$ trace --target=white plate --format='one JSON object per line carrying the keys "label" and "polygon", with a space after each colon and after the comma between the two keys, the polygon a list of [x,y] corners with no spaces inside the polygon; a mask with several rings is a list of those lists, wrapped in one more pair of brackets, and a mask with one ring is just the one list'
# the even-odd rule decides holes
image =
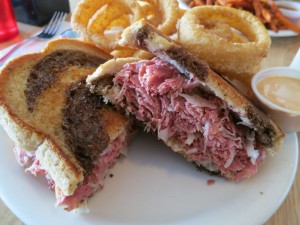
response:
{"label": "white plate", "polygon": [[[113,177],[106,177],[104,189],[91,198],[88,204],[90,210],[89,214],[78,215],[65,212],[60,208],[54,208],[55,200],[54,193],[48,189],[45,181],[24,173],[23,169],[16,162],[12,151],[13,145],[1,127],[0,129],[0,175],[1,179],[0,190],[0,196],[10,209],[23,221],[28,225],[61,225],[77,225],[96,224],[115,225],[126,224],[130,225],[159,224],[183,224],[187,225],[198,224],[212,225],[216,224],[229,225],[250,225],[263,224],[277,209],[285,198],[293,182],[296,172],[298,157],[298,145],[296,133],[287,135],[282,149],[276,157],[270,158],[262,165],[258,174],[251,178],[239,183],[232,183],[199,171],[192,165],[166,147],[150,135],[140,134],[134,141],[127,158],[122,158],[118,164],[112,169]],[[214,185],[206,185],[209,179],[216,180]]]}
{"label": "white plate", "polygon": [[298,36],[299,34],[291,30],[281,30],[277,32],[276,32],[269,30],[267,31],[269,31],[269,35],[272,37],[287,37]]}

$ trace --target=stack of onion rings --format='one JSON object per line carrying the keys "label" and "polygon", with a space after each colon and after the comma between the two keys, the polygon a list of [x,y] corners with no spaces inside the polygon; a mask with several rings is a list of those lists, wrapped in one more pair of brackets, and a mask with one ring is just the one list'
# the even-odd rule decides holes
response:
{"label": "stack of onion rings", "polygon": [[78,4],[71,18],[71,24],[74,30],[78,32],[84,39],[92,42],[110,53],[116,57],[127,57],[132,56],[146,58],[152,57],[150,56],[152,55],[144,51],[122,47],[118,45],[118,41],[122,32],[125,28],[141,18],[145,18],[153,25],[166,35],[170,35],[176,32],[176,24],[180,16],[179,6],[176,0],[107,0],[84,0]]}
{"label": "stack of onion rings", "polygon": [[[249,12],[228,7],[218,6],[199,6],[186,11],[181,19],[178,34],[178,38],[181,44],[192,53],[209,64],[211,68],[220,74],[226,76],[231,79],[235,79],[247,76],[249,77],[259,70],[261,61],[267,55],[271,42],[269,35],[263,24],[253,15]],[[217,31],[223,27],[225,31],[223,32]],[[228,35],[224,36],[224,32]]]}

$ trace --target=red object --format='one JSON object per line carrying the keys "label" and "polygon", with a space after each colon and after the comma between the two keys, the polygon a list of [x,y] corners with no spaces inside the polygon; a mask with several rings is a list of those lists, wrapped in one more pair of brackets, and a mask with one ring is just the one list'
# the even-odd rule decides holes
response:
{"label": "red object", "polygon": [[11,0],[0,0],[0,11],[1,9],[0,16],[0,42],[3,42],[8,40],[14,37],[18,34],[18,29],[12,6],[12,4]]}
{"label": "red object", "polygon": [[207,185],[210,186],[214,184],[215,184],[215,180],[211,179],[207,180]]}

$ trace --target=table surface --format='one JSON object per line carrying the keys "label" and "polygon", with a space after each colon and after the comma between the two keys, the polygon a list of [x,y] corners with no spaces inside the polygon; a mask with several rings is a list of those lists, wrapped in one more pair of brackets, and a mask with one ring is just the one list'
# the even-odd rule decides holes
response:
{"label": "table surface", "polygon": [[[295,225],[300,224],[300,176],[299,171],[300,165],[298,165],[298,173],[296,177],[295,181],[287,197],[283,203],[280,207],[264,225],[280,225],[284,224]],[[297,51],[300,47],[300,36],[296,36],[294,37],[288,37],[272,38],[272,44],[269,53],[267,57],[262,64],[262,68],[266,68],[274,66],[288,66],[291,62]],[[10,41],[4,43],[0,43],[0,50],[23,39],[32,35],[41,29],[41,28],[28,25],[20,23],[18,23],[19,30],[20,32],[19,36]],[[19,225],[23,224],[5,205],[0,198],[0,220],[2,225]],[[300,133],[298,133],[298,141],[300,137]]]}

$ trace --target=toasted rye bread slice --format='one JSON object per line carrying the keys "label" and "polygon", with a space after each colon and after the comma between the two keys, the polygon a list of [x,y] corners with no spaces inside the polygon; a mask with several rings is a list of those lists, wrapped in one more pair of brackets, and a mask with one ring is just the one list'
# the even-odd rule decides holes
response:
{"label": "toasted rye bread slice", "polygon": [[269,153],[272,155],[281,148],[282,142],[285,135],[277,124],[273,121],[264,113],[256,107],[252,103],[225,80],[217,74],[205,63],[197,58],[182,47],[169,39],[155,28],[144,20],[141,20],[124,30],[120,41],[120,45],[147,50],[151,52],[155,55],[167,61],[173,65],[182,73],[189,77],[196,77],[207,89],[226,102],[229,108],[238,115],[241,120],[253,128],[257,135],[256,136],[258,143],[267,148]]}
{"label": "toasted rye bread slice", "polygon": [[[254,130],[257,143],[262,146],[272,155],[280,149],[285,135],[277,124],[270,119],[267,115],[257,108],[251,102],[220,76],[210,69],[208,65],[200,60],[164,35],[151,25],[144,20],[140,20],[129,27],[123,32],[120,45],[147,50],[176,67],[180,72],[188,77],[198,79],[207,91],[215,95],[226,102],[230,110],[241,119],[242,122]],[[121,59],[114,62],[111,60],[99,67],[94,74],[88,77],[87,82],[93,91],[98,92],[98,82],[106,76],[110,75],[115,73],[116,69],[122,67],[126,63],[126,59]],[[108,96],[114,93],[104,93],[102,89],[101,93]],[[129,63],[137,59],[128,59]],[[115,68],[110,64],[116,64]]]}
{"label": "toasted rye bread slice", "polygon": [[[77,186],[84,178],[86,172],[66,143],[62,126],[63,122],[63,116],[62,112],[66,103],[66,92],[70,86],[79,81],[85,79],[87,75],[91,74],[101,64],[112,57],[100,49],[90,44],[75,40],[59,39],[49,43],[41,53],[29,54],[16,58],[10,62],[1,70],[0,77],[0,123],[18,148],[28,151],[33,151],[40,162],[42,166],[54,181],[57,189],[67,196],[73,194]],[[112,141],[125,130],[129,120],[109,107],[99,109],[99,114],[101,118],[103,131],[108,137],[107,143]],[[38,76],[49,77],[49,74],[41,74],[41,71],[54,71],[57,63],[50,64],[54,59],[61,60],[64,69],[58,69],[56,74],[51,82],[47,81],[42,81],[49,84],[41,87],[34,81],[33,69],[40,71]],[[69,59],[74,53],[79,54],[81,58]],[[29,82],[34,88],[27,88]],[[68,56],[64,58],[65,52],[68,52]],[[39,63],[42,68],[37,68]],[[28,106],[31,101],[31,108]],[[44,60],[44,64],[40,63]]]}

